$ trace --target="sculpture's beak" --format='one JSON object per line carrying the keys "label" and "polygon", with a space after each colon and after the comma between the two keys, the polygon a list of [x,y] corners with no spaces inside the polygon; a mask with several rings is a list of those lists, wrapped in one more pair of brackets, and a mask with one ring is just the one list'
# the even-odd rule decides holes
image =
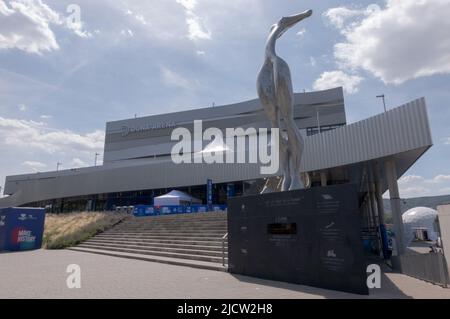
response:
{"label": "sculpture's beak", "polygon": [[286,29],[287,29],[293,26],[304,19],[309,17],[311,16],[313,12],[312,10],[308,10],[299,14],[286,17],[283,18],[285,25]]}

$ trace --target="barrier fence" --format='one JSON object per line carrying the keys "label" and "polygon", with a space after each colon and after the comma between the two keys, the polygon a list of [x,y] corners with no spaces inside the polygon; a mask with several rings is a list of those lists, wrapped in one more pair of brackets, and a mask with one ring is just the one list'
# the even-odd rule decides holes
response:
{"label": "barrier fence", "polygon": [[401,255],[400,258],[402,273],[410,276],[416,278],[446,287],[450,284],[447,262],[444,255],[437,251],[436,253]]}

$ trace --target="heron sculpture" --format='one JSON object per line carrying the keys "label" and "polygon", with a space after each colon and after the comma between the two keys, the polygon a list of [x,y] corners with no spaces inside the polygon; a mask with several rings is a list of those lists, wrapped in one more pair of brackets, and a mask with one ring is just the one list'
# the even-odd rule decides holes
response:
{"label": "heron sculpture", "polygon": [[[281,18],[278,22],[271,27],[265,50],[265,60],[257,79],[257,88],[259,97],[262,105],[271,123],[271,127],[280,129],[279,147],[280,155],[280,165],[283,176],[281,191],[301,189],[305,187],[300,175],[300,166],[304,145],[304,141],[294,120],[293,107],[293,89],[290,70],[288,64],[276,54],[276,41],[289,29],[304,19],[312,15],[312,9],[296,15]],[[280,128],[280,124],[282,120],[287,133],[285,135]],[[261,193],[273,191],[266,185]]]}

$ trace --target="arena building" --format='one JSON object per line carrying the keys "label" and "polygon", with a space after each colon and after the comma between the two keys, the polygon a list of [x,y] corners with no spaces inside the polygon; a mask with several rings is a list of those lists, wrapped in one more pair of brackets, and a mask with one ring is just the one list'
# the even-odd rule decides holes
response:
{"label": "arena building", "polygon": [[[5,198],[0,199],[0,207],[21,206],[35,206],[46,207],[55,212],[82,210],[108,210],[116,206],[144,204],[151,205],[155,197],[174,189],[185,192],[206,202],[206,185],[208,178],[214,182],[213,203],[225,204],[228,196],[237,196],[254,191],[267,176],[261,174],[259,164],[250,163],[222,164],[174,164],[171,157],[171,149],[176,142],[171,140],[171,133],[175,127],[184,127],[192,131],[194,120],[203,120],[203,130],[212,127],[221,128],[271,128],[258,100],[252,100],[241,103],[110,122],[106,124],[104,163],[100,166],[13,176],[7,176],[4,190]],[[342,87],[329,90],[295,94],[295,120],[306,141],[301,171],[310,173],[312,187],[346,183],[359,184],[364,222],[368,229],[383,222],[382,194],[389,188],[394,211],[401,219],[397,180],[432,146],[432,141],[425,100],[421,98],[359,122],[347,124]],[[206,142],[202,152],[218,152],[216,148]]]}

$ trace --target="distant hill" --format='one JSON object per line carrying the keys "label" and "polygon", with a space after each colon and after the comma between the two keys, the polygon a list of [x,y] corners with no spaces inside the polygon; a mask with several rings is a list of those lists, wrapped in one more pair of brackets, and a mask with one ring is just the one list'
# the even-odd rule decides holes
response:
{"label": "distant hill", "polygon": [[[412,208],[420,206],[423,207],[428,207],[434,209],[438,206],[442,204],[450,204],[450,195],[445,195],[441,196],[421,197],[414,198],[401,199],[401,207],[402,213]],[[384,207],[386,214],[391,214],[390,199],[384,199]]]}

